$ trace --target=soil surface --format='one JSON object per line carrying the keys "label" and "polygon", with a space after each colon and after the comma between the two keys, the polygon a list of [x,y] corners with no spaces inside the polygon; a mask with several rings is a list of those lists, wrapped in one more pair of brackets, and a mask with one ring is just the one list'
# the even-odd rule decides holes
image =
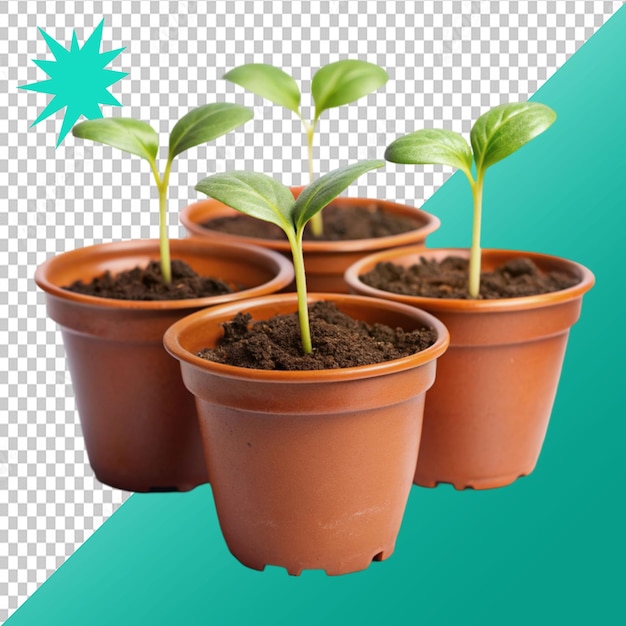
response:
{"label": "soil surface", "polygon": [[250,313],[238,313],[232,321],[224,324],[224,336],[218,346],[200,351],[198,356],[221,363],[255,369],[280,370],[316,370],[360,366],[404,357],[420,351],[432,345],[436,339],[436,333],[433,329],[425,328],[408,332],[379,324],[370,325],[365,322],[352,319],[337,309],[333,302],[317,302],[309,306],[313,352],[307,356],[303,353],[297,314],[278,315],[250,325]]}
{"label": "soil surface", "polygon": [[214,296],[230,293],[236,290],[221,280],[216,278],[200,276],[184,262],[179,260],[173,260],[171,264],[172,274],[172,280],[170,284],[163,283],[160,262],[152,261],[144,268],[139,267],[113,275],[109,271],[88,283],[77,281],[63,288],[70,291],[91,296],[124,300],[148,301],[189,299]]}
{"label": "soil surface", "polygon": [[[406,268],[389,262],[380,263],[369,272],[359,277],[364,283],[378,289],[400,294],[436,298],[468,299],[468,259],[450,256],[440,262],[423,258],[420,263]],[[480,299],[495,299],[527,296],[558,291],[572,286],[580,282],[579,278],[562,272],[554,271],[547,273],[540,271],[533,261],[527,258],[519,258],[508,261],[493,272],[481,272]]]}
{"label": "soil surface", "polygon": [[[419,228],[423,225],[420,220],[388,213],[380,209],[377,203],[373,201],[368,207],[349,207],[331,204],[323,210],[324,234],[320,237],[315,237],[310,231],[310,224],[305,228],[304,240],[335,241],[374,238],[389,236],[398,234]],[[203,227],[213,230],[241,236],[269,239],[286,239],[285,234],[278,226],[243,214],[235,216],[217,218],[201,223]]]}

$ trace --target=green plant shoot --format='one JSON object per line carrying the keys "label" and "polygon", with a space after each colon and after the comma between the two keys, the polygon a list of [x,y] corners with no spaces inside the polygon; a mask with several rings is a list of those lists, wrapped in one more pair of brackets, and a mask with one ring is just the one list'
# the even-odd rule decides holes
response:
{"label": "green plant shoot", "polygon": [[[462,171],[468,179],[471,187],[473,200],[473,221],[469,271],[469,296],[477,299],[480,290],[482,201],[485,172],[490,166],[507,157],[547,129],[556,120],[556,113],[546,105],[533,102],[501,104],[480,116],[473,126],[470,134],[471,148],[462,136],[450,130],[425,129],[400,137],[387,147],[385,157],[388,161],[406,164],[439,164],[451,166]],[[473,162],[475,166],[475,178],[472,173]]]}
{"label": "green plant shoot", "polygon": [[225,103],[203,105],[192,110],[180,119],[172,129],[169,139],[168,156],[163,174],[160,174],[157,166],[158,136],[155,130],[147,123],[129,118],[106,118],[84,121],[73,127],[72,134],[76,137],[92,140],[144,158],[148,161],[157,187],[159,199],[160,249],[160,261],[163,280],[167,283],[171,283],[171,265],[169,243],[167,232],[167,193],[171,168],[174,158],[188,149],[226,134],[251,119],[253,115],[251,110],[240,105]]}
{"label": "green plant shoot", "polygon": [[303,257],[302,240],[305,227],[308,222],[362,174],[384,165],[384,161],[363,161],[331,172],[315,180],[295,200],[289,188],[267,175],[253,172],[235,172],[216,174],[203,179],[196,185],[195,189],[243,213],[279,226],[287,236],[292,253],[296,282],[299,320],[303,351],[308,354],[312,352],[312,345],[308,314],[306,280]]}
{"label": "green plant shoot", "polygon": [[[359,60],[343,60],[326,65],[318,70],[313,77],[311,85],[311,93],[314,104],[314,118],[309,122],[302,115],[300,90],[294,79],[281,69],[265,64],[249,64],[237,67],[225,74],[224,78],[272,102],[293,111],[301,120],[307,139],[309,182],[313,182],[314,178],[313,154],[315,134],[319,118],[325,110],[353,102],[376,90],[387,82],[388,78],[387,72],[374,64]],[[310,224],[313,232],[317,237],[323,234],[323,225],[321,213],[317,213]]]}

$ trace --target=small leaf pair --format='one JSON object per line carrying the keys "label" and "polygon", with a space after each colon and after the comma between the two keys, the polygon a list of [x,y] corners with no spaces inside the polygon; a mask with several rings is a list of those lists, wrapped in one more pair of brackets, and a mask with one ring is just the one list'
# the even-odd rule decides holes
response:
{"label": "small leaf pair", "polygon": [[167,231],[167,191],[171,166],[174,158],[186,150],[224,135],[238,127],[252,118],[252,111],[243,106],[225,103],[217,103],[204,105],[194,109],[180,119],[171,131],[166,165],[163,175],[159,173],[156,161],[159,147],[158,136],[155,130],[147,123],[129,118],[103,118],[81,122],[72,128],[72,132],[75,137],[88,139],[117,148],[121,150],[138,156],[148,161],[159,193],[160,251],[162,276],[166,283],[171,282],[171,264]]}
{"label": "small leaf pair", "polygon": [[[391,162],[407,164],[438,164],[451,166],[464,172],[469,181],[472,191],[474,208],[472,242],[470,254],[469,281],[469,295],[473,298],[479,297],[481,260],[480,236],[482,213],[482,197],[485,172],[489,167],[510,155],[550,127],[556,118],[556,113],[548,106],[533,102],[500,104],[479,117],[471,129],[470,137],[471,147],[461,135],[449,130],[425,129],[400,137],[387,147],[385,158]],[[474,162],[476,177],[471,173]]]}
{"label": "small leaf pair", "polygon": [[[342,60],[325,66],[318,70],[313,77],[311,85],[311,93],[315,107],[314,118],[308,123],[304,118],[301,111],[301,92],[294,79],[282,70],[273,66],[264,64],[249,64],[238,67],[225,74],[224,78],[274,103],[293,111],[301,120],[307,136],[308,161],[310,183],[314,178],[313,154],[314,138],[318,120],[325,110],[353,102],[377,89],[386,83],[388,79],[387,72],[374,64],[359,60]],[[323,233],[323,223],[319,212],[312,221],[312,231],[318,236]]]}
{"label": "small leaf pair", "polygon": [[265,174],[244,171],[216,174],[203,179],[196,185],[195,189],[243,213],[279,226],[285,233],[288,239],[292,253],[296,282],[298,309],[302,346],[305,353],[312,353],[312,346],[308,315],[306,281],[303,257],[302,240],[305,227],[308,222],[361,175],[369,171],[383,166],[385,161],[364,161],[331,172],[315,180],[295,199],[289,188]]}
{"label": "small leaf pair", "polygon": [[[312,80],[311,91],[315,107],[315,114],[311,124],[315,125],[325,110],[353,102],[379,88],[387,82],[389,75],[381,68],[368,62],[357,60],[344,60],[326,65],[316,72]],[[267,64],[248,64],[236,68],[225,74],[224,78],[262,97],[293,111],[302,119],[300,107],[301,97],[299,88],[294,79],[281,69]]]}

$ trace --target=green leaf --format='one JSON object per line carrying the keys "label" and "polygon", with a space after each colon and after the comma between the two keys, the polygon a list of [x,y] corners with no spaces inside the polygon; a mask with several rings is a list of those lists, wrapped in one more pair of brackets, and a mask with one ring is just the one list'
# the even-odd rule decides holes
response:
{"label": "green leaf", "polygon": [[364,173],[383,166],[385,161],[377,161],[371,160],[361,162],[335,170],[317,179],[302,191],[297,199],[293,208],[294,220],[297,229],[303,228],[310,219],[325,207],[351,184],[355,180]]}
{"label": "green leaf", "polygon": [[251,92],[289,109],[300,115],[299,109],[301,96],[298,86],[292,77],[279,68],[265,64],[248,64],[237,67],[225,74],[223,78],[243,87]]}
{"label": "green leaf", "polygon": [[556,114],[552,109],[545,105],[533,102],[524,102],[499,105],[479,117],[472,128],[470,137],[477,168],[483,171],[490,166],[508,156],[546,130],[556,120]]}
{"label": "green leaf", "polygon": [[316,72],[312,81],[311,89],[315,105],[315,119],[317,120],[324,110],[350,103],[374,91],[386,83],[388,79],[388,75],[386,71],[374,64],[358,60],[344,60],[326,65]]}
{"label": "green leaf", "polygon": [[72,134],[77,137],[91,140],[114,147],[126,152],[137,155],[153,163],[158,151],[158,136],[155,130],[147,123],[129,118],[101,118],[82,122],[73,127]]}
{"label": "green leaf", "polygon": [[253,114],[250,109],[236,104],[226,103],[216,103],[201,106],[192,110],[180,119],[171,131],[169,143],[169,160],[171,161],[174,157],[190,148],[209,141],[226,134],[251,119]]}
{"label": "green leaf", "polygon": [[264,174],[241,171],[216,174],[203,179],[196,185],[195,189],[243,213],[262,220],[276,224],[286,232],[295,232],[295,225],[292,218],[292,211],[294,203],[294,198],[290,190],[279,182]]}
{"label": "green leaf", "polygon": [[452,131],[441,129],[425,129],[408,134],[397,139],[388,146],[385,152],[385,159],[391,162],[409,164],[435,164],[448,165],[469,173],[472,165],[472,152],[466,140],[460,135]]}

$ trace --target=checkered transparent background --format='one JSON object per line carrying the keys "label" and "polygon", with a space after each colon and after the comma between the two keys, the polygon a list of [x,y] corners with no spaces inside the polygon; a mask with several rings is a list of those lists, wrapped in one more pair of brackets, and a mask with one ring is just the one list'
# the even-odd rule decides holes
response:
{"label": "checkered transparent background", "polygon": [[[18,90],[16,86],[46,79],[32,59],[53,59],[38,26],[68,48],[74,28],[81,45],[104,16],[103,50],[127,47],[108,67],[130,74],[110,89],[124,108],[103,107],[104,116],[123,114],[152,122],[164,137],[178,117],[199,104],[222,100],[235,101],[255,108],[255,121],[214,143],[194,149],[178,160],[172,177],[170,235],[183,236],[177,210],[198,197],[192,186],[207,173],[236,168],[261,170],[295,184],[305,179],[306,166],[300,124],[291,114],[219,79],[228,69],[246,62],[267,62],[285,68],[301,85],[307,107],[312,70],[339,58],[363,58],[387,68],[391,79],[385,88],[355,104],[328,112],[321,121],[317,161],[322,172],[358,159],[380,158],[385,146],[398,135],[419,128],[423,121],[468,134],[472,121],[487,108],[504,101],[527,99],[624,3],[612,1],[302,1],[25,1],[10,0],[0,3],[0,381],[0,618],[5,619],[130,495],[97,483],[87,462],[59,331],[46,316],[43,294],[38,292],[32,279],[35,267],[52,254],[97,242],[158,236],[151,176],[143,160],[69,137],[55,150],[63,112],[29,129],[50,98],[46,95]],[[420,205],[450,174],[442,168],[389,168],[362,179],[349,190],[350,195],[382,196]]]}

